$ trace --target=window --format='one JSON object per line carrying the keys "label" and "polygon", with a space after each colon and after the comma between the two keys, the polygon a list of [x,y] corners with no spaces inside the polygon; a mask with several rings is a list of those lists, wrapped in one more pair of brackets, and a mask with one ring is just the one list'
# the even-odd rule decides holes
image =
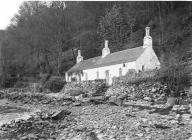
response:
{"label": "window", "polygon": [[125,64],[123,64],[123,67],[125,67]]}
{"label": "window", "polygon": [[119,76],[122,76],[122,68],[119,68]]}
{"label": "window", "polygon": [[142,65],[142,71],[144,71],[144,65]]}
{"label": "window", "polygon": [[88,80],[88,75],[89,74],[85,73],[85,80]]}
{"label": "window", "polygon": [[97,79],[99,79],[99,71],[96,72],[97,75]]}

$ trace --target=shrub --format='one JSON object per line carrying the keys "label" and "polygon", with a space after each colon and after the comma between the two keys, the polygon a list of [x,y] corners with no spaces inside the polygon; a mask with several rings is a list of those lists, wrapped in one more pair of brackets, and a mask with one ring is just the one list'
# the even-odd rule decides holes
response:
{"label": "shrub", "polygon": [[55,93],[60,91],[63,87],[65,83],[64,79],[63,81],[64,78],[60,77],[52,77],[46,82],[45,83],[43,86],[44,90],[45,89],[51,90],[50,91]]}
{"label": "shrub", "polygon": [[18,81],[17,81],[14,86],[14,88],[25,88],[29,86],[29,83],[28,82]]}
{"label": "shrub", "polygon": [[138,84],[142,82],[148,81],[152,81],[158,79],[157,74],[158,74],[158,70],[147,71],[143,71],[136,73],[138,72],[134,71],[130,70],[132,71],[128,71],[126,75],[121,77],[116,78],[113,83],[116,84],[119,82],[125,83],[128,84]]}
{"label": "shrub", "polygon": [[43,92],[43,88],[41,83],[35,82],[37,83],[29,83],[29,90],[32,92]]}
{"label": "shrub", "polygon": [[185,59],[183,59],[185,55],[185,52],[181,53],[183,51],[179,52],[174,52],[174,51],[172,52],[167,52],[169,53],[165,56],[164,57],[161,63],[161,68],[159,72],[159,75],[161,82],[166,83],[167,87],[168,87],[167,94],[170,96],[175,97],[179,97],[181,92],[182,91],[189,87],[190,83],[190,75],[191,71],[187,60],[186,62]]}
{"label": "shrub", "polygon": [[2,83],[2,87],[6,88],[10,88],[14,87],[15,83],[17,82],[17,78],[15,77],[8,77],[4,79],[3,79]]}

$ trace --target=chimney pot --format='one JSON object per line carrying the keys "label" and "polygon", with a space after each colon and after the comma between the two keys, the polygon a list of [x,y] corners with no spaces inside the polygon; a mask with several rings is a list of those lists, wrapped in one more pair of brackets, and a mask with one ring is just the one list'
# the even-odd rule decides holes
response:
{"label": "chimney pot", "polygon": [[105,40],[105,48],[108,48],[108,40]]}
{"label": "chimney pot", "polygon": [[150,27],[147,27],[145,28],[146,36],[150,36]]}
{"label": "chimney pot", "polygon": [[83,61],[83,57],[81,56],[81,52],[82,51],[78,50],[78,54],[76,62],[78,63],[82,61]]}
{"label": "chimney pot", "polygon": [[78,50],[78,56],[81,56],[81,52],[82,51]]}

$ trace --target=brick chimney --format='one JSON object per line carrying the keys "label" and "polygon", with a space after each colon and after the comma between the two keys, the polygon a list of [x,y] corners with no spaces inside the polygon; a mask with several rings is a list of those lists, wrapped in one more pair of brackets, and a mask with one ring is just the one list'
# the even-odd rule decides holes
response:
{"label": "brick chimney", "polygon": [[81,52],[82,51],[78,50],[78,57],[77,55],[76,63],[78,63],[82,61],[83,61],[83,56],[81,56]]}
{"label": "brick chimney", "polygon": [[104,57],[108,55],[109,53],[110,55],[110,49],[108,47],[108,40],[105,40],[105,45],[102,51],[102,57]]}
{"label": "brick chimney", "polygon": [[145,36],[143,42],[143,48],[150,47],[152,47],[152,37],[150,35],[150,27],[146,27],[145,30]]}

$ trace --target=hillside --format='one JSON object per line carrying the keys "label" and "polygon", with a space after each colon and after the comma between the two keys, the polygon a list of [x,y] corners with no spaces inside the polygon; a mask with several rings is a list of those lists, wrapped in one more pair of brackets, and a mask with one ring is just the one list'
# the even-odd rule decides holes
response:
{"label": "hillside", "polygon": [[64,75],[65,71],[69,69],[75,62],[75,58],[77,54],[77,50],[81,49],[84,59],[86,59],[100,55],[104,44],[104,39],[108,39],[111,52],[141,46],[144,34],[144,29],[147,25],[151,27],[151,35],[153,38],[153,47],[161,62],[162,63],[172,58],[172,52],[182,59],[186,59],[191,55],[186,55],[186,51],[190,49],[192,24],[191,2],[183,1],[185,2],[52,2],[48,3],[44,2],[23,2],[17,15],[13,17],[12,23],[10,25],[5,31],[5,38],[2,40],[4,52],[3,54],[6,62],[6,73],[12,75],[32,75],[34,76],[39,73],[49,73],[51,70],[53,75]]}

